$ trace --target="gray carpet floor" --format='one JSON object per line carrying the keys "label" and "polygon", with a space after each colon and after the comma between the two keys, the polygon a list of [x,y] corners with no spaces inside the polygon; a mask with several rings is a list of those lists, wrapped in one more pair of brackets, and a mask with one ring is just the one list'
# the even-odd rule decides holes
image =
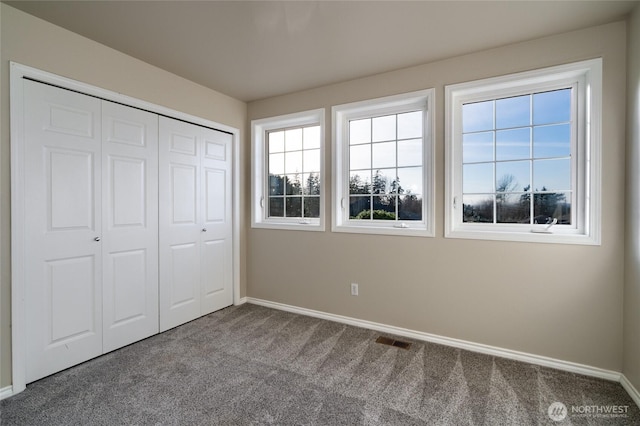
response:
{"label": "gray carpet floor", "polygon": [[[640,410],[620,385],[616,383],[430,343],[398,338],[413,343],[408,350],[376,343],[379,332],[246,304],[228,308],[30,384],[25,391],[0,403],[0,422],[4,425],[426,425],[600,425],[640,425]],[[571,412],[572,407],[626,407],[620,417]],[[570,413],[562,422],[554,422],[548,415],[548,407],[555,401],[564,403]]]}

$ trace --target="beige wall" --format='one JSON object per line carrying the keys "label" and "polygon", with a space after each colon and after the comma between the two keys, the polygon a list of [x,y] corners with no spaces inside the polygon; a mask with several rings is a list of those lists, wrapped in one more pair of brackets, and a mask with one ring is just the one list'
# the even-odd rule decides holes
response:
{"label": "beige wall", "polygon": [[636,389],[640,390],[640,218],[639,214],[640,210],[640,4],[634,10],[628,22],[628,71],[627,80],[628,84],[627,139],[628,143],[627,168],[627,233],[625,264],[626,268],[624,299],[624,356],[623,373]]}
{"label": "beige wall", "polygon": [[[0,64],[1,86],[0,200],[1,267],[0,280],[1,313],[0,320],[0,387],[11,385],[10,308],[10,152],[9,121],[9,60],[67,77],[230,126],[241,129],[241,145],[244,146],[244,129],[246,121],[246,104],[217,92],[191,82],[19,11],[1,3],[1,60]],[[241,295],[245,294],[245,274],[241,273]],[[248,153],[243,148],[241,155],[243,164]]]}
{"label": "beige wall", "polygon": [[[622,369],[622,330],[624,231],[625,91],[626,28],[624,21],[504,47],[279,97],[248,103],[248,120],[322,107],[327,110],[326,145],[331,146],[330,109],[333,105],[432,87],[436,89],[436,167],[435,172],[436,238],[430,238],[369,235],[252,229],[248,230],[247,289],[248,296],[530,353],[617,371]],[[603,60],[603,181],[602,246],[561,245],[444,239],[444,85],[602,56]],[[350,282],[360,283],[360,297],[349,296]],[[325,213],[330,218],[330,197]],[[330,166],[331,155],[327,149],[326,160]]]}

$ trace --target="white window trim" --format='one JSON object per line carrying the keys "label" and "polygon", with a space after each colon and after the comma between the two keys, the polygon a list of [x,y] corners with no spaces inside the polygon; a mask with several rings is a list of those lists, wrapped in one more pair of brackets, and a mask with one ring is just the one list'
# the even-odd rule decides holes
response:
{"label": "white window trim", "polygon": [[[407,93],[335,106],[332,107],[333,145],[333,192],[332,231],[337,232],[430,237],[434,236],[434,148],[435,132],[433,123],[435,92],[434,88]],[[401,109],[425,108],[423,124],[423,168],[424,172],[423,183],[423,220],[402,222],[380,220],[360,221],[349,220],[349,203],[349,165],[348,120],[353,119],[364,118],[379,114],[396,113]]]}
{"label": "white window trim", "polygon": [[[445,86],[445,164],[447,169],[445,179],[445,238],[456,238],[573,244],[601,245],[601,139],[602,71],[602,58],[499,77]],[[578,206],[571,206],[577,209],[577,226],[571,230],[560,226],[550,228],[550,233],[532,232],[536,225],[463,223],[459,210],[462,198],[462,173],[461,108],[463,103],[483,98],[490,99],[513,95],[530,88],[537,90],[548,84],[555,84],[561,82],[578,83],[578,143],[576,168],[578,181],[574,187],[577,191]]]}
{"label": "white window trim", "polygon": [[[253,152],[252,157],[252,228],[259,228],[292,230],[325,231],[325,209],[326,187],[325,182],[326,178],[324,157],[325,153],[325,135],[324,131],[325,123],[325,108],[312,110],[251,121],[252,141]],[[306,126],[316,124],[320,125],[320,218],[272,218],[268,216],[268,182],[266,178],[267,168],[266,135],[268,131],[291,127]]]}

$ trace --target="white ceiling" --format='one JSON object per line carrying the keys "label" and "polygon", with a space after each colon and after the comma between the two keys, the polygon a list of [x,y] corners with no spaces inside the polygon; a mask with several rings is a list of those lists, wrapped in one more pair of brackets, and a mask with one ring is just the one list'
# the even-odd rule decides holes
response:
{"label": "white ceiling", "polygon": [[244,101],[249,101],[361,77],[471,52],[622,19],[638,2],[632,1],[366,1],[90,1],[4,1],[10,5],[200,84]]}

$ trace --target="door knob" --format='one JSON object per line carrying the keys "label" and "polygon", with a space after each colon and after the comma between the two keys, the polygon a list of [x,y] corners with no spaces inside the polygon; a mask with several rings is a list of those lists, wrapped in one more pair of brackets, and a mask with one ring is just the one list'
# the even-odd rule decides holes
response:
{"label": "door knob", "polygon": [[207,230],[208,229],[204,228],[203,227],[202,232],[207,232]]}
{"label": "door knob", "polygon": [[96,237],[95,236],[94,241],[98,242],[102,240],[101,239],[100,237]]}

